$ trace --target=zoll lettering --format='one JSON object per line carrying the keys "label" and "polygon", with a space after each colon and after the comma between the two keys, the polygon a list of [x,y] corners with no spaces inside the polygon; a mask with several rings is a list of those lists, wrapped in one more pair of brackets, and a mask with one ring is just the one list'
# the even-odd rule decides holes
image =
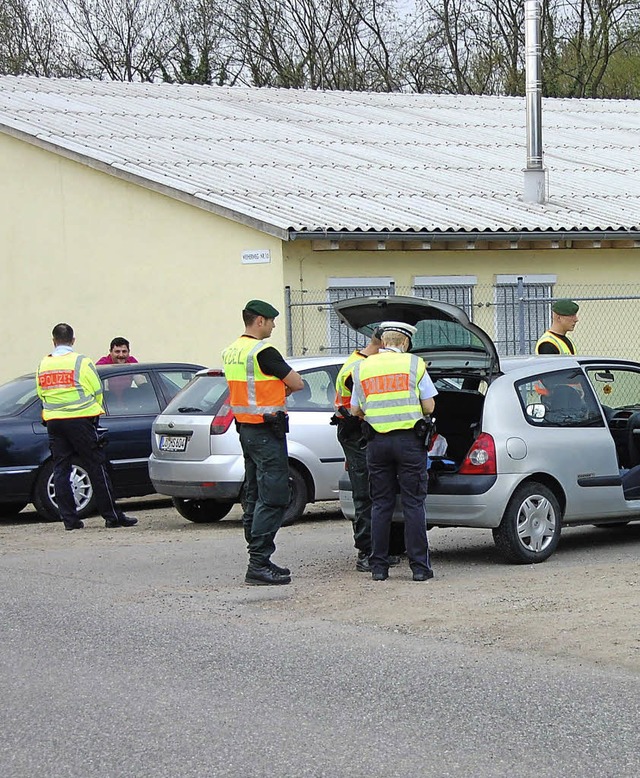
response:
{"label": "zoll lettering", "polygon": [[40,387],[44,389],[48,388],[65,387],[74,387],[74,370],[54,370],[40,373],[38,377]]}

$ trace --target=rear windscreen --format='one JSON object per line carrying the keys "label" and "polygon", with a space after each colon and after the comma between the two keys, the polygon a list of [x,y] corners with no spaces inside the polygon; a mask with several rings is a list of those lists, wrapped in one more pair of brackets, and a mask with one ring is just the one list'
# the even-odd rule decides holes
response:
{"label": "rear windscreen", "polygon": [[201,375],[195,377],[192,382],[179,392],[171,401],[163,412],[163,415],[186,413],[192,414],[200,412],[207,415],[215,415],[228,397],[228,385],[224,375]]}
{"label": "rear windscreen", "polygon": [[31,377],[21,378],[0,386],[0,416],[12,416],[18,414],[34,402],[37,396],[36,390],[35,377]]}
{"label": "rear windscreen", "polygon": [[435,320],[424,320],[417,323],[417,333],[412,339],[412,352],[459,349],[470,350],[487,351],[480,338],[459,323]]}

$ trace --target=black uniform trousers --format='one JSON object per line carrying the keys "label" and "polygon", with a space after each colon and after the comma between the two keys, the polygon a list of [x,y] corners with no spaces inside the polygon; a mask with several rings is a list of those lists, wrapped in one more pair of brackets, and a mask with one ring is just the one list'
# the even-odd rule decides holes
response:
{"label": "black uniform trousers", "polygon": [[74,418],[52,419],[47,421],[47,429],[53,461],[53,477],[56,503],[65,526],[77,526],[78,520],[76,505],[70,480],[74,458],[85,468],[90,478],[99,512],[105,520],[116,522],[120,520],[124,514],[116,505],[111,482],[107,467],[107,460],[97,432],[99,416]]}
{"label": "black uniform trousers", "polygon": [[351,485],[355,515],[353,521],[354,546],[362,553],[368,557],[371,552],[371,513],[372,503],[369,486],[369,478],[366,455],[366,444],[360,429],[350,430],[343,422],[338,423],[337,437],[345,455]]}
{"label": "black uniform trousers", "polygon": [[275,537],[282,523],[289,500],[289,471],[286,435],[278,435],[270,425],[264,423],[254,424],[240,423],[238,427],[240,441],[244,457],[245,473],[245,493],[243,503],[243,527],[249,554],[249,567],[256,568],[268,566],[271,556],[275,550]]}
{"label": "black uniform trousers", "polygon": [[372,549],[370,564],[373,572],[387,572],[389,565],[389,541],[392,519],[399,485],[404,518],[406,552],[413,572],[431,571],[426,526],[425,502],[428,481],[426,448],[412,430],[395,430],[387,433],[376,433],[367,445],[367,462],[369,471],[370,489],[373,504],[371,517]]}

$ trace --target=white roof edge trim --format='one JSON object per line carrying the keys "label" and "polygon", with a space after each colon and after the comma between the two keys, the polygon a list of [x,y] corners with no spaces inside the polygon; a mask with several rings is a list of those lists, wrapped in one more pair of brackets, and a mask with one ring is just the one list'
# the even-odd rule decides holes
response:
{"label": "white roof edge trim", "polygon": [[501,285],[513,285],[518,283],[518,278],[522,278],[524,284],[553,284],[557,283],[557,274],[539,274],[523,273],[521,274],[496,274],[495,279],[496,284]]}
{"label": "white roof edge trim", "polygon": [[263,221],[251,218],[241,213],[204,199],[200,196],[190,194],[123,169],[119,163],[113,165],[96,159],[88,155],[73,151],[45,139],[41,136],[37,137],[25,132],[0,123],[0,132],[32,145],[79,163],[91,168],[164,195],[176,200],[186,203],[265,233],[285,241],[289,241],[289,231]]}
{"label": "white roof edge trim", "polygon": [[413,285],[416,287],[423,286],[427,287],[432,286],[452,286],[456,285],[461,286],[472,286],[477,285],[477,276],[467,275],[461,275],[459,276],[451,275],[449,276],[414,276],[414,281]]}
{"label": "white roof edge trim", "polygon": [[361,276],[357,277],[330,277],[327,282],[327,288],[363,287],[381,287],[390,286],[394,281],[394,277],[372,277]]}

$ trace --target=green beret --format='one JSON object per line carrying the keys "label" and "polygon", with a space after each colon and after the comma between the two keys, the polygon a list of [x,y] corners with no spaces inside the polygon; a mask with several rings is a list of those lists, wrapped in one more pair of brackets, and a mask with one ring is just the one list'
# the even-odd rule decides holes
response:
{"label": "green beret", "polygon": [[552,311],[559,315],[568,316],[573,316],[579,311],[579,305],[571,300],[567,299],[561,299],[554,302],[552,306]]}
{"label": "green beret", "polygon": [[245,310],[249,311],[255,314],[268,318],[274,318],[279,315],[279,311],[267,302],[255,299],[248,302],[245,306]]}

